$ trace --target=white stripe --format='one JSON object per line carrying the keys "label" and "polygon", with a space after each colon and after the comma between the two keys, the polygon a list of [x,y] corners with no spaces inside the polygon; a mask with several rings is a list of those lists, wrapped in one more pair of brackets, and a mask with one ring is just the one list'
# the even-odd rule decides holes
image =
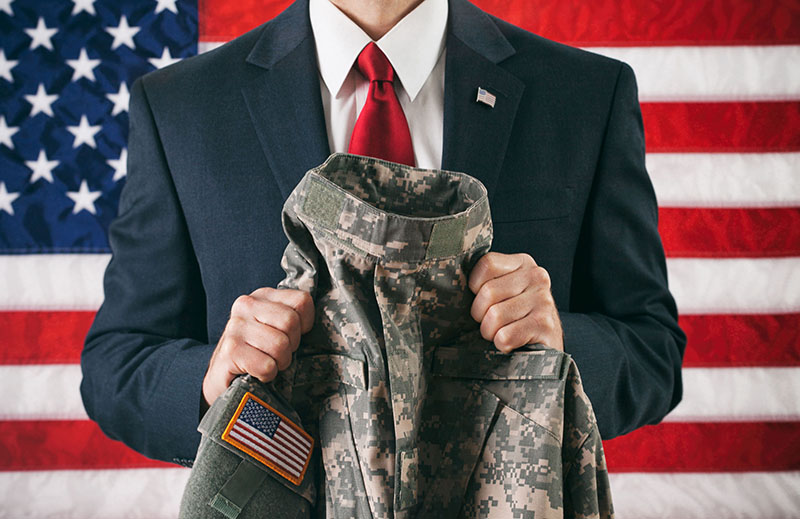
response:
{"label": "white stripe", "polygon": [[775,207],[800,206],[800,153],[651,153],[646,156],[647,168],[655,189],[660,207]]}
{"label": "white stripe", "polygon": [[262,445],[257,444],[234,429],[230,432],[230,436],[235,439],[257,451],[259,453],[272,461],[281,468],[286,470],[296,477],[299,477],[300,473],[296,467],[288,462],[278,459],[274,453],[265,449]]}
{"label": "white stripe", "polygon": [[226,42],[214,41],[212,42],[208,41],[198,41],[198,53],[201,54],[217,48]]}
{"label": "white stripe", "polygon": [[35,420],[40,419],[87,420],[87,416],[83,406],[79,391],[81,376],[80,366],[76,364],[42,365],[0,366],[0,403],[0,420],[15,419]]}
{"label": "white stripe", "polygon": [[[94,519],[176,518],[181,498],[190,470],[177,469],[150,469],[0,472],[0,497],[4,505],[0,509],[0,518],[20,517]],[[685,473],[681,474],[649,473],[622,473],[610,475],[615,510],[617,519],[642,519],[672,517],[687,519],[706,519],[710,517],[753,519],[798,517],[800,506],[800,472],[751,473]]]}
{"label": "white stripe", "polygon": [[[683,372],[684,400],[665,420],[670,421],[735,421],[768,420],[775,421],[800,420],[800,368],[685,368]],[[10,396],[0,400],[0,419],[46,419],[87,420],[79,394],[80,370],[79,365],[35,365],[31,366],[0,366],[0,394]],[[299,462],[300,467],[305,465],[304,458],[287,451]]]}
{"label": "white stripe", "polygon": [[681,402],[664,420],[672,422],[775,421],[800,421],[800,368],[684,368],[682,372],[684,388],[684,396]]}
{"label": "white stripe", "polygon": [[667,258],[667,264],[670,290],[675,298],[680,313],[691,314],[788,313],[800,310],[800,258],[792,258],[740,259],[717,259]]}
{"label": "white stripe", "polygon": [[268,447],[274,450],[279,455],[283,455],[289,458],[287,461],[296,465],[298,469],[302,469],[305,463],[305,460],[294,452],[289,450],[282,442],[271,438],[244,422],[240,421],[236,424],[242,429],[242,433],[254,437],[263,443]]}
{"label": "white stripe", "polygon": [[[632,66],[636,74],[641,101],[756,100],[800,99],[800,45],[772,45],[768,46],[664,46],[642,47],[586,47],[587,50],[622,60]],[[223,42],[198,42],[199,52],[206,52],[220,46]]]}
{"label": "white stripe", "polygon": [[747,473],[686,473],[682,474],[660,473],[623,473],[610,475],[615,515],[616,519],[661,519],[665,518],[702,519],[716,518],[725,519],[771,519],[800,517],[800,472],[778,472],[774,473],[751,472]]}
{"label": "white stripe", "polygon": [[[671,258],[667,260],[671,288],[682,313],[780,313],[800,310],[800,258],[734,259],[705,259]],[[82,308],[95,311],[102,301],[102,275],[108,255],[65,255],[49,254],[38,256],[0,256],[0,286],[4,284],[12,288],[0,297],[0,310],[20,309],[37,310]],[[73,276],[68,281],[50,284],[36,281],[43,278],[54,279],[68,277],[63,274],[71,270],[86,273]],[[22,287],[34,287],[29,290]]]}
{"label": "white stripe", "polygon": [[665,46],[643,47],[592,47],[587,50],[615,58],[628,63],[635,71],[639,88],[640,101],[758,100],[800,99],[800,45],[776,45],[771,46]]}
{"label": "white stripe", "polygon": [[0,472],[0,518],[121,519],[164,519],[177,517],[181,498],[190,472],[187,468],[168,469],[84,470],[9,472]]}
{"label": "white stripe", "polygon": [[285,423],[287,422],[282,421],[278,429],[278,431],[287,433],[299,443],[301,447],[305,447],[306,450],[311,447],[311,443],[304,437],[290,426]]}
{"label": "white stripe", "polygon": [[102,279],[110,254],[35,254],[33,255],[0,255],[0,286],[4,287],[3,294],[0,298],[0,310],[45,310],[96,310],[103,301]]}

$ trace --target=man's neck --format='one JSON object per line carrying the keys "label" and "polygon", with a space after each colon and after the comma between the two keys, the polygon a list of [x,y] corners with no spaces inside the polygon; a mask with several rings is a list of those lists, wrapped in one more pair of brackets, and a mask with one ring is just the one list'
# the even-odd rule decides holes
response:
{"label": "man's neck", "polygon": [[393,27],[424,0],[329,0],[360,27],[372,40],[377,41]]}

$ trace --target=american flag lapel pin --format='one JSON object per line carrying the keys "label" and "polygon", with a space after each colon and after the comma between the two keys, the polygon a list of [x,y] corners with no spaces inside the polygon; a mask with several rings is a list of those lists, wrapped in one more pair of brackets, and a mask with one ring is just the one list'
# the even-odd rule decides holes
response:
{"label": "american flag lapel pin", "polygon": [[476,102],[480,102],[485,104],[492,108],[494,108],[496,101],[496,96],[492,94],[483,88],[482,87],[478,87],[477,97]]}

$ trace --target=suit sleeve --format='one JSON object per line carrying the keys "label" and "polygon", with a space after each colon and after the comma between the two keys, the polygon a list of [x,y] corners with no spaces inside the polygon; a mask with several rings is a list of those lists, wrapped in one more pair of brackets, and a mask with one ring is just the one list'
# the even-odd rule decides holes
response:
{"label": "suit sleeve", "polygon": [[643,127],[634,75],[630,67],[622,63],[619,73],[601,150],[581,230],[573,275],[570,310],[560,313],[565,336],[565,349],[575,359],[596,414],[602,438],[607,439],[626,433],[640,426],[659,422],[681,400],[682,390],[680,369],[686,338],[678,326],[676,305],[668,289],[665,257],[657,226],[658,213],[655,195],[645,167],[645,151]]}
{"label": "suit sleeve", "polygon": [[83,375],[81,393],[87,413],[111,437],[152,458],[188,465],[194,457],[201,437],[196,430],[199,421],[202,382],[213,348],[207,343],[205,297],[199,269],[186,225],[142,81],[133,84],[131,95],[128,176],[121,195],[118,218],[111,225],[109,235],[112,257],[104,276],[105,299],[86,338],[81,360]]}

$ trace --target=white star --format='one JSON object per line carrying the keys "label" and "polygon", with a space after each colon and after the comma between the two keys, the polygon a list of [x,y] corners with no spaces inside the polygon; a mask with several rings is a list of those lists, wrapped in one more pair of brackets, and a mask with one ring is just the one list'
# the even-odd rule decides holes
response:
{"label": "white star", "polygon": [[120,154],[119,159],[115,160],[108,160],[107,162],[115,171],[113,178],[115,182],[126,176],[127,172],[127,149],[123,148]]}
{"label": "white star", "polygon": [[7,192],[6,187],[4,182],[0,181],[0,210],[4,211],[11,215],[14,215],[14,211],[12,206],[12,202],[20,195],[19,192],[13,193]]}
{"label": "white star", "polygon": [[89,191],[87,181],[83,179],[78,192],[66,192],[67,196],[72,199],[75,203],[73,210],[73,214],[76,214],[82,210],[86,210],[92,214],[96,214],[96,210],[94,203],[101,195],[102,191]]}
{"label": "white star", "polygon": [[15,0],[0,0],[0,11],[3,11],[12,16],[14,15],[13,11],[11,7],[11,3]]}
{"label": "white star", "polygon": [[126,45],[131,49],[135,50],[135,45],[133,38],[139,31],[140,27],[129,27],[126,15],[123,15],[120,20],[120,24],[116,27],[107,27],[106,31],[110,33],[114,38],[111,49],[113,50],[117,49],[120,45]]}
{"label": "white star", "polygon": [[72,0],[74,6],[71,15],[75,15],[82,11],[86,11],[88,13],[92,15],[97,15],[94,6],[94,2],[97,0]]}
{"label": "white star", "polygon": [[155,15],[166,9],[176,14],[177,12],[176,0],[157,0],[157,5],[155,9]]}
{"label": "white star", "polygon": [[51,104],[58,98],[58,95],[48,95],[45,90],[44,85],[40,83],[35,95],[24,95],[25,99],[33,106],[29,116],[33,117],[41,112],[54,118],[54,115]]}
{"label": "white star", "polygon": [[111,116],[114,116],[124,111],[128,111],[130,95],[129,91],[125,82],[122,82],[119,90],[117,94],[111,93],[107,94],[106,96],[114,105]]}
{"label": "white star", "polygon": [[53,50],[53,45],[51,40],[52,36],[56,34],[57,29],[51,29],[46,26],[43,18],[39,17],[36,28],[32,29],[25,29],[25,31],[32,39],[30,49],[33,50],[39,46],[42,46],[52,51]]}
{"label": "white star", "polygon": [[25,163],[29,169],[33,172],[28,182],[33,183],[42,178],[51,183],[54,181],[52,173],[53,169],[59,166],[59,161],[53,160],[52,161],[48,160],[44,150],[41,150],[36,161],[25,161]]}
{"label": "white star", "polygon": [[96,81],[95,75],[93,70],[100,64],[101,60],[99,59],[89,59],[88,55],[85,48],[82,48],[79,55],[78,59],[72,60],[66,60],[68,65],[74,69],[73,75],[71,81],[76,81],[82,77],[84,77],[92,81]]}
{"label": "white star", "polygon": [[167,66],[177,62],[181,60],[180,58],[172,58],[168,47],[164,47],[161,58],[148,58],[148,61],[154,66],[159,69]]}
{"label": "white star", "polygon": [[82,115],[81,119],[78,126],[67,126],[68,131],[74,135],[74,139],[73,148],[77,148],[82,144],[86,144],[93,148],[97,147],[94,137],[101,129],[101,125],[91,126],[89,124],[86,115]]}
{"label": "white star", "polygon": [[13,83],[13,78],[11,74],[11,70],[18,64],[18,60],[7,60],[3,49],[0,49],[0,77],[2,77],[8,81]]}
{"label": "white star", "polygon": [[9,148],[14,150],[14,145],[11,137],[19,131],[19,127],[8,127],[4,116],[0,114],[0,143],[4,144]]}

